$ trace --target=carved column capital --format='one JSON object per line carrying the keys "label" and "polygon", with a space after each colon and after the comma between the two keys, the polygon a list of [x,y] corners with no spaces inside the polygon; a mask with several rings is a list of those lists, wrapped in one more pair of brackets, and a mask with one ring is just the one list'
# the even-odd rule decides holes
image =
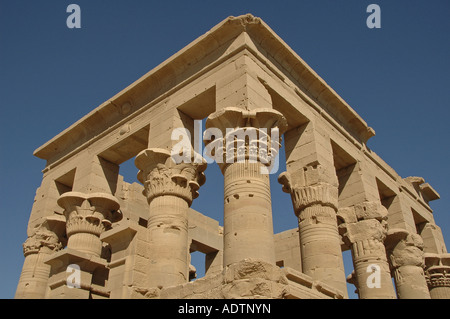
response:
{"label": "carved column capital", "polygon": [[304,186],[294,185],[291,177],[288,172],[284,172],[279,175],[278,179],[279,183],[283,185],[283,191],[291,194],[292,201],[294,205],[294,209],[297,216],[306,208],[315,205],[328,206],[337,211],[338,203],[338,189],[336,186],[326,183],[320,183],[309,186]]}
{"label": "carved column capital", "polygon": [[182,163],[176,164],[171,157],[171,153],[167,150],[155,148],[151,148],[143,151],[137,155],[135,162],[136,167],[139,169],[138,180],[143,183],[145,188],[144,193],[149,203],[155,197],[166,195],[173,195],[184,199],[190,206],[193,200],[199,196],[198,191],[201,185],[203,185],[206,179],[204,173],[207,165],[203,157],[197,164],[198,157],[190,163]]}
{"label": "carved column capital", "polygon": [[[283,185],[283,191],[289,193],[290,193],[295,213],[301,223],[307,222],[308,223],[326,222],[336,224],[336,213],[338,205],[338,189],[336,186],[326,183],[321,182],[310,186],[302,186],[294,183],[293,179],[288,172],[284,172],[279,175],[278,179],[279,183]],[[311,168],[308,167],[307,170]]]}
{"label": "carved column capital", "polygon": [[390,262],[391,271],[393,271],[398,297],[401,299],[430,299],[430,294],[424,274],[423,267],[424,267],[423,250],[424,245],[421,236],[403,229],[389,229],[385,242],[387,255]]}
{"label": "carved column capital", "polygon": [[[217,129],[220,137],[215,136],[214,140],[205,139],[205,143],[208,148],[223,172],[229,164],[248,161],[253,162],[258,162],[268,166],[272,165],[272,160],[276,157],[281,146],[281,136],[287,128],[287,122],[284,116],[278,111],[271,109],[257,109],[251,111],[235,107],[229,107],[211,114],[206,121],[206,128],[209,130]],[[273,129],[278,129],[277,134],[272,137]]]}
{"label": "carved column capital", "polygon": [[448,290],[447,294],[447,298],[450,297],[450,253],[442,254],[424,253],[425,273],[425,277],[427,281],[428,286],[430,290],[434,288],[445,288]]}
{"label": "carved column capital", "polygon": [[[356,285],[360,299],[385,298],[395,298],[396,296],[391,280],[391,276],[384,243],[387,233],[387,209],[379,202],[366,201],[356,205],[339,209],[338,214],[338,218],[341,222],[339,226],[339,231],[342,237],[343,242],[352,249],[352,256],[355,269],[352,282]],[[371,275],[376,272],[380,282],[378,286],[374,288]]]}
{"label": "carved column capital", "polygon": [[363,220],[368,220],[372,219],[377,220],[380,222],[387,220],[388,211],[380,202],[376,201],[365,201],[358,204],[348,207],[340,208],[338,214],[338,215],[344,223],[354,223]]}
{"label": "carved column capital", "polygon": [[40,251],[44,250],[49,253],[60,250],[62,246],[57,235],[53,232],[43,228],[39,228],[33,235],[29,236],[23,244],[23,252],[25,257],[31,254],[40,252]]}
{"label": "carved column capital", "polygon": [[30,231],[29,236],[23,244],[23,251],[25,257],[31,254],[43,252],[49,254],[59,250],[64,247],[65,243],[63,236],[65,232],[65,217],[55,214],[41,218]]}
{"label": "carved column capital", "polygon": [[269,166],[272,164],[272,160],[277,156],[281,146],[280,139],[281,138],[275,139],[267,131],[253,127],[244,127],[240,128],[235,128],[227,130],[222,138],[217,138],[212,141],[205,141],[206,146],[211,150],[211,154],[218,164],[223,172],[225,167],[229,164],[240,162],[241,163],[246,161],[257,162]]}
{"label": "carved column capital", "polygon": [[269,130],[273,128],[278,128],[281,136],[287,128],[287,120],[281,113],[273,109],[268,109],[264,108],[253,110],[248,110],[236,107],[227,107],[208,116],[206,123],[206,128],[218,128],[224,136],[228,130],[239,128],[251,127],[261,129]]}
{"label": "carved column capital", "polygon": [[[337,214],[341,223],[339,226],[340,233],[345,244],[350,245],[350,246],[358,242],[365,242],[369,243],[375,241],[383,244],[387,233],[387,210],[381,203],[377,202],[366,201],[350,207],[340,208]],[[369,248],[372,245],[368,245]]]}
{"label": "carved column capital", "polygon": [[386,251],[390,259],[391,265],[394,269],[404,266],[416,266],[422,268],[424,267],[423,249],[424,245],[423,241],[420,235],[408,232],[407,230],[401,229],[390,229],[387,233],[386,239],[385,241]]}
{"label": "carved column capital", "polygon": [[64,214],[66,218],[66,231],[68,239],[67,247],[96,256],[101,256],[102,247],[102,243],[99,237],[103,232],[108,230],[112,227],[112,223],[118,221],[123,217],[119,210],[120,206],[118,201],[113,195],[105,193],[95,193],[87,194],[79,192],[68,192],[61,195],[57,202],[60,207],[64,208]]}
{"label": "carved column capital", "polygon": [[98,236],[103,232],[110,229],[113,222],[119,221],[122,217],[120,210],[119,212],[120,205],[117,199],[112,195],[104,193],[98,193],[86,194],[79,192],[68,192],[61,195],[57,202],[60,207],[64,208],[64,214],[66,217],[66,231],[68,237],[76,233],[89,233]]}

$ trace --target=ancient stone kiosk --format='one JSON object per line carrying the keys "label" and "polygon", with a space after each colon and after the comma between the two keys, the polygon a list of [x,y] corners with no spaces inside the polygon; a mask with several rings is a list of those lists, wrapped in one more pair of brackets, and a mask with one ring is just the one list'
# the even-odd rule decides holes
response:
{"label": "ancient stone kiosk", "polygon": [[[439,199],[438,193],[421,177],[401,177],[365,144],[375,134],[365,121],[259,18],[247,15],[228,18],[36,150],[34,155],[46,161],[42,182],[37,190],[23,247],[25,259],[15,298],[348,298],[347,282],[353,283],[360,298],[450,298],[450,261],[440,228],[435,223],[429,201]],[[201,193],[207,165],[219,165],[224,177],[223,225],[189,207]],[[298,219],[298,228],[273,234],[271,188],[280,187],[292,197],[292,212]],[[213,132],[214,138],[205,136],[203,146],[216,161],[211,164],[197,152],[174,152],[181,142],[171,136],[175,129],[187,129],[189,147],[194,139],[194,120],[204,120],[207,132]],[[279,150],[286,153],[286,172],[277,172],[280,185],[270,185],[268,173]],[[195,280],[195,268],[190,265],[190,254],[196,250],[205,254],[205,276]],[[128,183],[119,173],[120,164],[134,159],[139,183]],[[342,251],[351,250],[354,270],[350,276],[345,276]]]}

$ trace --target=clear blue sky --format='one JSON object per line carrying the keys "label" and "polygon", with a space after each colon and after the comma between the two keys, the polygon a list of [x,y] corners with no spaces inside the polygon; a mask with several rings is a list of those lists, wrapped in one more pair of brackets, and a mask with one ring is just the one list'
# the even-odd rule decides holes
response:
{"label": "clear blue sky", "polygon": [[[377,135],[367,144],[402,176],[422,176],[440,193],[442,199],[430,203],[437,223],[443,230],[446,241],[450,245],[450,173],[448,161],[450,157],[449,137],[450,99],[450,4],[449,0],[417,1],[406,0],[384,1],[344,0],[288,1],[202,1],[94,0],[86,1],[40,0],[26,1],[0,0],[0,195],[0,237],[2,252],[0,263],[0,298],[13,298],[23,263],[22,244],[26,238],[26,228],[36,189],[40,184],[45,162],[32,156],[35,149],[227,17],[250,13],[260,17],[287,43],[376,130]],[[221,174],[212,166],[207,173],[207,181],[194,208],[215,218],[221,218]],[[297,227],[289,196],[282,193],[276,181],[272,186],[274,196],[274,226],[276,232]],[[71,2],[81,6],[81,29],[68,29],[66,25],[66,8]],[[372,2],[381,7],[381,29],[369,29],[366,25],[366,8]],[[136,172],[129,162],[124,167],[123,173],[132,180]],[[351,265],[346,264],[346,274],[351,272]]]}

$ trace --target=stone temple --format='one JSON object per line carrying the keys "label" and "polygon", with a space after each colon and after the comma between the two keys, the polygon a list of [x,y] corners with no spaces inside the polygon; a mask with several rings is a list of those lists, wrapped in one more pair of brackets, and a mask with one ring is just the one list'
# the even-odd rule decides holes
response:
{"label": "stone temple", "polygon": [[[33,155],[46,161],[41,185],[37,189],[23,248],[25,258],[15,298],[76,298],[87,299],[270,298],[283,299],[328,298],[335,299],[348,298],[347,282],[354,283],[360,299],[429,299],[450,298],[450,260],[440,227],[435,223],[429,203],[440,196],[422,177],[401,177],[365,144],[375,134],[374,130],[285,43],[260,19],[249,14],[226,19],[36,150]],[[173,149],[180,142],[171,138],[175,128],[184,128],[193,133],[195,120],[204,120],[206,128],[218,133],[203,144],[227,160],[210,163],[193,151],[182,162],[174,160]],[[201,192],[207,165],[219,165],[224,177],[223,224],[190,208]],[[292,214],[298,217],[298,228],[273,234],[271,187],[280,187],[292,197]],[[266,168],[271,165],[282,142],[286,157],[286,172],[278,172],[280,185],[270,185]],[[119,173],[120,164],[133,159],[140,183],[127,183]],[[205,253],[205,276],[194,280],[195,272],[190,259],[193,251]],[[351,250],[354,270],[348,277],[344,272],[343,251]],[[241,136],[244,131],[258,134],[258,143],[248,135]]]}

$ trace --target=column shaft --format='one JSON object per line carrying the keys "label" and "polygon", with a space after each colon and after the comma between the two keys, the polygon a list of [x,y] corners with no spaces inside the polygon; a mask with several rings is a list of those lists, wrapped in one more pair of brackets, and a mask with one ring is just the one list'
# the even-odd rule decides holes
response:
{"label": "column shaft", "polygon": [[177,163],[173,160],[169,151],[157,148],[150,148],[139,153],[135,160],[136,167],[139,169],[138,178],[145,186],[145,194],[149,204],[148,237],[150,242],[149,249],[150,260],[148,268],[149,287],[165,287],[183,284],[189,280],[189,246],[187,213],[192,202],[198,195],[198,190],[205,181],[205,177],[203,172],[206,168],[206,162],[202,157],[199,163],[194,162],[184,163]]}
{"label": "column shaft", "polygon": [[275,256],[271,201],[269,173],[273,167],[280,145],[280,136],[287,129],[287,121],[281,113],[269,108],[256,108],[252,111],[235,107],[226,107],[210,115],[206,122],[207,129],[215,129],[215,138],[213,142],[204,141],[208,147],[210,142],[214,147],[215,152],[213,155],[218,163],[224,176],[224,267],[248,258],[252,258],[275,264]]}
{"label": "column shaft", "polygon": [[[279,176],[279,181],[283,186],[283,191],[290,192],[295,212],[298,218],[299,222],[300,243],[302,260],[302,271],[314,279],[328,284],[341,291],[347,297],[346,279],[341,248],[341,241],[338,229],[337,220],[337,207],[338,191],[337,187],[328,183],[320,182],[314,184],[310,186],[301,186],[295,183],[291,174],[286,171]],[[304,169],[305,175],[309,174],[319,176],[322,169],[320,165],[316,167],[307,167]]]}
{"label": "column shaft", "polygon": [[417,234],[409,232],[404,229],[397,229],[393,228],[388,231],[385,244],[390,263],[393,270],[397,293],[399,299],[430,299],[430,294],[428,289],[424,271],[424,256],[423,249],[424,245],[421,236]]}
{"label": "column shaft", "polygon": [[351,247],[354,270],[354,276],[348,280],[356,285],[360,299],[396,299],[396,294],[392,283],[390,269],[384,244],[387,231],[387,209],[377,201],[365,201],[356,205],[340,209],[338,215],[343,222],[340,226],[343,240],[347,246]]}
{"label": "column shaft", "polygon": [[392,284],[390,270],[383,243],[376,240],[369,239],[352,243],[352,254],[355,273],[358,284],[358,294],[360,299],[395,299],[396,295]]}
{"label": "column shaft", "polygon": [[[447,283],[446,286],[439,286],[431,287],[430,289],[430,293],[431,299],[450,299],[450,285]],[[447,277],[447,282],[450,280]]]}
{"label": "column shaft", "polygon": [[150,216],[148,222],[148,226],[151,251],[149,269],[150,275],[150,287],[162,286],[165,287],[183,283],[188,281],[188,253],[188,224],[187,215],[188,203],[183,199],[176,196],[168,195],[154,198],[150,203]]}
{"label": "column shaft", "polygon": [[91,233],[87,233],[83,232],[84,233],[76,233],[69,237],[67,246],[75,250],[100,257],[102,250],[102,243],[100,239],[97,235]]}
{"label": "column shaft", "polygon": [[49,256],[62,248],[62,246],[57,235],[53,232],[47,229],[48,225],[40,228],[31,236],[27,239],[23,245],[25,258],[21,274],[15,296],[15,298],[28,299],[40,299],[44,298],[46,291],[51,268],[51,267],[43,262]]}
{"label": "column shaft", "polygon": [[50,266],[43,262],[49,255],[49,253],[44,253],[35,253],[27,255],[25,258],[21,275],[19,281],[15,296],[16,299],[42,299],[45,295],[46,290],[49,276],[50,272]]}
{"label": "column shaft", "polygon": [[401,266],[396,269],[394,276],[397,292],[399,299],[430,299],[430,293],[428,289],[426,279],[425,280],[423,269],[419,267],[412,265],[404,265],[406,266]]}
{"label": "column shaft", "polygon": [[260,170],[263,165],[259,163],[250,163],[247,160],[242,163],[234,163],[227,166],[224,172],[224,267],[247,258],[253,258],[262,260],[270,263],[275,264],[275,254],[273,236],[273,229],[271,201],[269,175],[265,174],[261,174]]}
{"label": "column shaft", "polygon": [[316,280],[321,281],[339,289],[343,292],[346,292],[345,275],[340,244],[340,238],[338,233],[335,210],[331,207],[319,205],[314,205],[304,209],[299,216],[299,225],[300,241],[302,261],[302,271]]}

